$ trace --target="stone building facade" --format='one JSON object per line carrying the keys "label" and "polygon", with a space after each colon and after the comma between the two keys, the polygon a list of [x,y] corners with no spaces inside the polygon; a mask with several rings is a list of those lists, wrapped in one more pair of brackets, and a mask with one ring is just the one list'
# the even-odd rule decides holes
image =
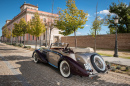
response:
{"label": "stone building facade", "polygon": [[[14,24],[15,23],[19,23],[19,22],[21,18],[25,18],[26,22],[30,21],[30,19],[34,18],[35,11],[36,12],[38,12],[40,16],[40,20],[41,18],[45,24],[49,23],[50,22],[54,22],[54,19],[58,19],[59,15],[58,17],[58,14],[54,14],[42,11],[40,11],[38,10],[38,6],[37,6],[30,4],[25,3],[20,7],[21,11],[21,12],[11,20],[6,20],[6,24],[4,24],[8,26],[6,27],[11,30],[11,32],[14,27],[13,23]],[[60,30],[56,28],[53,28],[51,32],[51,43],[59,42],[61,41],[61,37],[64,35],[59,34],[59,32]],[[38,38],[38,44],[40,44],[40,40],[43,45],[47,39],[47,42],[49,42],[49,38],[50,28],[49,26],[45,27],[47,28],[46,32],[44,33],[39,37]],[[31,35],[27,33],[26,35],[25,33],[25,43],[28,44],[35,44],[36,37]],[[2,41],[6,41],[8,39],[2,35],[1,39]],[[17,38],[15,37],[13,37],[12,40],[13,42],[17,41]],[[21,38],[21,41],[23,41],[23,35]],[[19,40],[20,42],[20,37],[18,37],[18,42]],[[3,31],[4,27],[3,25],[2,29]],[[10,40],[11,42],[11,39]]]}

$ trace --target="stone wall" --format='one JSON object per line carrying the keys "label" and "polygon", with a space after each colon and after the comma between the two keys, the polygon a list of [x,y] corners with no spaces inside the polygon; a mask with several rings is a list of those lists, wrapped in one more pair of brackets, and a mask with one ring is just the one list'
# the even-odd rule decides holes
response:
{"label": "stone wall", "polygon": [[[97,35],[96,40],[96,47],[102,49],[114,49],[115,43],[115,34],[111,34],[107,35]],[[77,36],[77,47],[90,47],[94,48],[94,44],[95,40],[94,37],[91,36],[91,35],[88,35],[84,36]],[[126,33],[122,34],[118,34],[118,49],[123,50],[130,50],[130,33]],[[63,42],[71,44],[69,46],[73,47],[75,46],[75,42],[74,38],[76,37],[73,36],[65,36],[67,37],[62,37],[61,40]]]}

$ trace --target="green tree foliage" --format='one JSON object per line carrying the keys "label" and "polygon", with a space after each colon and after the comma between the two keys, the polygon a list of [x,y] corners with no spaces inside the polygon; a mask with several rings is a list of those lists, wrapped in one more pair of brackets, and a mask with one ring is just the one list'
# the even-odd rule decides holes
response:
{"label": "green tree foliage", "polygon": [[11,30],[7,28],[6,24],[4,28],[2,31],[2,33],[4,36],[5,37],[8,39],[12,38],[11,37]]}
{"label": "green tree foliage", "polygon": [[[118,28],[117,32],[120,33],[130,33],[130,4],[128,7],[127,4],[123,3],[124,2],[119,2],[119,4],[113,3],[109,6],[109,11],[110,13],[114,13],[114,14],[118,15],[119,19]],[[111,15],[109,14],[106,19],[107,21],[107,23],[106,24],[110,26],[108,26],[110,29],[110,33],[115,33],[115,29],[114,29],[116,25],[114,23],[114,18],[113,20],[114,16],[115,15]]]}
{"label": "green tree foliage", "polygon": [[61,30],[60,34],[67,35],[71,35],[69,34],[75,33],[75,47],[77,47],[77,45],[76,41],[77,43],[76,38],[76,32],[78,29],[78,28],[82,29],[85,27],[83,25],[86,23],[87,19],[87,17],[88,13],[84,13],[83,10],[80,10],[76,7],[75,0],[68,0],[66,3],[67,9],[61,10],[63,9],[59,9],[59,14],[58,12],[59,16],[59,21],[58,19],[56,27]]}
{"label": "green tree foliage", "polygon": [[[12,32],[13,35],[17,36],[17,40],[18,40],[18,36],[22,36],[22,29],[21,29],[19,24],[18,23],[14,23],[14,28]],[[21,42],[21,39],[20,40]]]}
{"label": "green tree foliage", "polygon": [[100,16],[98,16],[96,20],[96,17],[92,24],[92,27],[90,28],[90,32],[93,37],[95,37],[95,29],[96,31],[97,36],[98,35],[101,29],[101,25],[103,24],[103,20],[100,19]]}
{"label": "green tree foliage", "polygon": [[19,29],[22,30],[21,34],[22,32],[22,36],[24,36],[23,38],[24,42],[24,47],[25,45],[25,38],[24,39],[25,35],[27,32],[27,24],[24,18],[21,18],[19,24]]}
{"label": "green tree foliage", "polygon": [[41,20],[39,15],[37,11],[34,15],[34,18],[29,21],[31,22],[28,22],[28,27],[27,25],[28,31],[28,33],[34,36],[36,36],[36,43],[35,48],[37,48],[37,36],[38,38],[41,34],[42,33],[46,32],[45,31],[45,26],[42,20]]}

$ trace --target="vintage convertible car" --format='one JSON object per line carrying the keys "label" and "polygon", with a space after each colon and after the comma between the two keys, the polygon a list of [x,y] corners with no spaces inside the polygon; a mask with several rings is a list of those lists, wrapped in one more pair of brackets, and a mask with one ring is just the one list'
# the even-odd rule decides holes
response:
{"label": "vintage convertible car", "polygon": [[87,76],[91,77],[96,75],[100,73],[104,73],[108,70],[107,69],[106,65],[103,59],[100,55],[96,53],[92,53],[86,48],[68,48],[69,44],[65,43],[52,43],[50,47],[51,48],[42,48],[42,47],[34,51],[32,56],[35,63],[42,62],[47,63],[55,67],[55,68],[59,68],[61,75],[66,78],[71,76],[72,74],[82,76]]}

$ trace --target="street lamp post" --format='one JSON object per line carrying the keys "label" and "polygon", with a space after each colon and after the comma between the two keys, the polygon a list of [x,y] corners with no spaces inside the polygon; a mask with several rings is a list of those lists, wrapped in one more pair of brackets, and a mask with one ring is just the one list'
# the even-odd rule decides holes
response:
{"label": "street lamp post", "polygon": [[116,57],[118,57],[118,50],[117,37],[117,26],[118,22],[118,18],[117,15],[114,19],[114,23],[116,24],[116,28],[115,37],[115,51],[113,56]]}
{"label": "street lamp post", "polygon": [[12,27],[11,29],[11,46],[12,44]]}
{"label": "street lamp post", "polygon": [[47,23],[45,23],[46,33],[46,42],[45,47],[47,47],[47,26],[48,28]]}

